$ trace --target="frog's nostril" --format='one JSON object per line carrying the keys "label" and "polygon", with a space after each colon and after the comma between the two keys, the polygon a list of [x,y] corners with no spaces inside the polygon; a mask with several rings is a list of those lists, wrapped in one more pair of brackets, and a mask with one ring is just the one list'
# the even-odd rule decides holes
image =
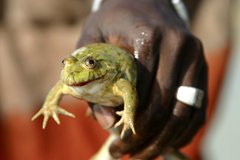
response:
{"label": "frog's nostril", "polygon": [[63,65],[65,65],[65,59],[63,59],[62,62]]}
{"label": "frog's nostril", "polygon": [[64,65],[68,65],[72,64],[78,60],[74,57],[72,56],[71,56],[69,57],[68,57],[62,60],[62,64]]}

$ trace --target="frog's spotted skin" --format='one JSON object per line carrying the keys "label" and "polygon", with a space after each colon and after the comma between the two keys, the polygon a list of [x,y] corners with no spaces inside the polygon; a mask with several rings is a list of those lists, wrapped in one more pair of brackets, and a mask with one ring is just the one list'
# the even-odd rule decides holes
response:
{"label": "frog's spotted skin", "polygon": [[43,106],[37,114],[33,118],[33,120],[42,114],[44,117],[43,124],[43,128],[45,128],[49,117],[52,116],[59,125],[60,121],[58,117],[58,113],[73,117],[74,115],[57,106],[63,95],[68,94],[78,98],[87,100],[89,102],[102,105],[108,107],[115,107],[124,103],[124,107],[123,111],[117,112],[121,117],[120,121],[115,126],[124,125],[120,136],[122,137],[127,130],[131,129],[134,134],[136,133],[134,127],[134,117],[137,104],[136,80],[137,74],[136,64],[131,54],[120,48],[109,44],[101,43],[89,45],[76,50],[68,57],[63,60],[64,67],[62,70],[60,79],[48,94]]}

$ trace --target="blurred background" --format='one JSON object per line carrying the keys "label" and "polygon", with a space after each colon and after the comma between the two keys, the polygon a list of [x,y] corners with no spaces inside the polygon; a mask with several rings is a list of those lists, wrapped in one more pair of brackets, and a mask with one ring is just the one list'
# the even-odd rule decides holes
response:
{"label": "blurred background", "polygon": [[[62,106],[76,115],[75,119],[61,116],[61,126],[56,125],[51,119],[45,131],[41,129],[41,118],[31,123],[31,117],[40,107],[46,95],[49,90],[59,78],[59,74],[61,69],[61,60],[74,50],[81,32],[81,26],[89,13],[90,15],[92,0],[0,0],[0,96],[0,160],[80,160],[86,160],[97,151],[107,136],[106,132],[102,130],[98,124],[86,116],[85,112],[87,107],[87,103],[66,96],[61,103]],[[209,117],[207,125],[202,129],[190,145],[187,146],[182,150],[195,160],[227,160],[225,159],[235,160],[240,159],[239,151],[240,147],[240,127],[236,124],[240,123],[240,104],[239,99],[240,83],[240,0],[201,0],[199,1],[186,1],[186,3],[197,3],[199,7],[189,7],[191,14],[191,28],[194,34],[202,40],[204,46],[209,68]]]}

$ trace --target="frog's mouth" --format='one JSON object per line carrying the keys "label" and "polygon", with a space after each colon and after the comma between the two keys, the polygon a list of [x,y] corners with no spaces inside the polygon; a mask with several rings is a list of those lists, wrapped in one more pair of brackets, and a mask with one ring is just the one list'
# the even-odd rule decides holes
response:
{"label": "frog's mouth", "polygon": [[101,76],[103,77],[98,77],[98,78],[83,82],[77,82],[70,84],[67,85],[71,86],[81,87],[85,86],[90,83],[97,81],[101,79],[105,79],[105,75]]}
{"label": "frog's mouth", "polygon": [[72,86],[81,87],[86,85],[99,79],[98,77],[98,79],[91,80],[84,82],[82,82],[70,84],[67,85]]}
{"label": "frog's mouth", "polygon": [[101,75],[97,76],[93,79],[90,79],[86,81],[87,80],[81,81],[83,80],[76,80],[75,76],[77,75],[73,72],[74,73],[71,73],[65,78],[62,77],[62,81],[69,86],[73,86],[80,87],[85,86],[90,83],[93,82],[97,81],[101,79],[105,79],[106,78],[106,74]]}

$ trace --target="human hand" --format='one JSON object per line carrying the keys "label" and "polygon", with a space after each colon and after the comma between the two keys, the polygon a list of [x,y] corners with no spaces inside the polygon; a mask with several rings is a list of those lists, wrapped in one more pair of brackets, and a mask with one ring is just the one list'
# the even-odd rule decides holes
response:
{"label": "human hand", "polygon": [[[77,47],[92,43],[102,42],[114,44],[126,49],[138,59],[138,84],[139,104],[135,119],[135,127],[137,135],[133,135],[130,130],[123,140],[116,140],[112,145],[110,149],[113,156],[120,157],[125,154],[130,154],[131,158],[146,159],[151,159],[166,151],[169,147],[178,148],[189,143],[198,130],[204,123],[206,114],[207,92],[207,68],[200,41],[191,34],[182,21],[174,11],[168,0],[140,0],[136,1],[122,0],[110,0],[105,2],[98,12],[91,15],[87,20]],[[202,105],[199,109],[187,105],[176,100],[175,95],[178,87],[183,85],[186,86],[192,86],[200,89],[205,92]],[[99,107],[93,109],[93,113],[98,111]],[[96,119],[101,123],[101,119]]]}

